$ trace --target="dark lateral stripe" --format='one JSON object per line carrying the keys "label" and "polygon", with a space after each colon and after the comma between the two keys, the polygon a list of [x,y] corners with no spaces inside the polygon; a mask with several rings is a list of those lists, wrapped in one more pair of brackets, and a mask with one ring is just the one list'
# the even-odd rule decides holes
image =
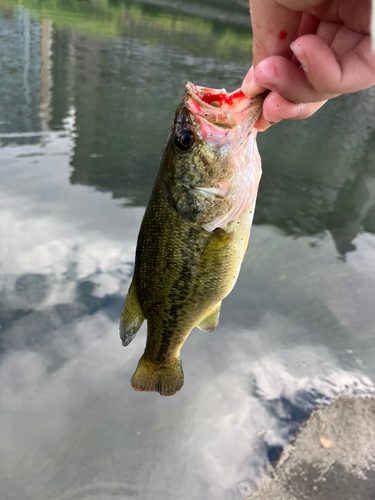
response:
{"label": "dark lateral stripe", "polygon": [[[186,260],[182,266],[179,273],[171,285],[168,296],[168,301],[172,304],[170,308],[164,312],[167,322],[165,330],[163,328],[161,343],[157,355],[157,360],[161,362],[166,357],[168,350],[175,335],[178,335],[177,331],[179,311],[185,306],[187,298],[192,294],[190,288],[192,284],[191,275],[191,268]],[[182,246],[179,250],[183,255],[183,245],[191,248],[191,245],[195,245],[197,230],[191,227],[189,231],[186,235],[185,241],[181,241]]]}
{"label": "dark lateral stripe", "polygon": [[164,312],[167,322],[166,328],[162,333],[161,337],[162,337],[161,343],[157,355],[157,360],[161,362],[166,356],[174,335],[177,334],[176,329],[178,325],[178,321],[179,311],[184,307],[186,298],[189,294],[189,281],[190,271],[188,265],[184,264],[181,269],[181,271],[173,283],[168,295],[168,299],[172,305],[168,310]]}

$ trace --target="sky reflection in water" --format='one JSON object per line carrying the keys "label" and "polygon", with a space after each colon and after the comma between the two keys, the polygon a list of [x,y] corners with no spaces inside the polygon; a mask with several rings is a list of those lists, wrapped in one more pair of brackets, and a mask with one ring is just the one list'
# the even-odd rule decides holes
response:
{"label": "sky reflection in water", "polygon": [[[373,393],[374,364],[375,198],[375,167],[374,163],[375,93],[371,91],[334,101],[309,122],[283,124],[260,136],[264,171],[255,223],[240,278],[232,294],[224,301],[220,325],[211,335],[194,330],[182,351],[186,386],[172,398],[135,393],[128,383],[145,344],[145,326],[126,350],[118,338],[118,319],[132,274],[137,234],[169,124],[187,78],[199,84],[232,89],[238,87],[249,63],[238,38],[235,51],[224,52],[220,43],[231,31],[248,38],[238,19],[244,19],[247,10],[232,13],[234,18],[223,22],[223,3],[202,4],[203,30],[191,29],[189,41],[197,40],[199,51],[186,44],[186,29],[174,31],[155,22],[152,41],[142,28],[142,21],[176,15],[181,27],[195,24],[186,13],[159,6],[133,14],[131,26],[123,22],[115,38],[88,37],[75,18],[79,31],[69,30],[57,15],[35,18],[29,9],[1,9],[0,22],[5,50],[2,55],[0,149],[0,254],[1,258],[0,295],[1,352],[0,377],[0,479],[3,499],[28,499],[185,498],[232,499],[248,497],[258,479],[310,411],[339,392]],[[83,1],[94,19],[99,7]],[[214,39],[218,43],[205,52],[205,44]]]}

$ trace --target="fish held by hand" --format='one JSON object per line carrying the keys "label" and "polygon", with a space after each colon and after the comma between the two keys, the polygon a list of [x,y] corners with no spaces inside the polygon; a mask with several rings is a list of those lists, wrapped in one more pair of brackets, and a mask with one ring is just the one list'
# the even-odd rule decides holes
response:
{"label": "fish held by hand", "polygon": [[146,348],[131,381],[133,388],[138,391],[156,391],[165,396],[174,394],[183,386],[183,375],[180,357],[180,349],[193,328],[197,327],[204,331],[211,331],[218,325],[221,302],[231,291],[237,279],[249,237],[261,173],[261,164],[256,142],[256,130],[254,126],[260,115],[265,95],[248,98],[239,90],[232,93],[201,87],[188,83],[185,87],[185,96],[176,111],[163,153],[151,197],[143,219],[138,238],[134,274],[121,316],[120,334],[124,347],[131,342],[146,318],[148,325]]}

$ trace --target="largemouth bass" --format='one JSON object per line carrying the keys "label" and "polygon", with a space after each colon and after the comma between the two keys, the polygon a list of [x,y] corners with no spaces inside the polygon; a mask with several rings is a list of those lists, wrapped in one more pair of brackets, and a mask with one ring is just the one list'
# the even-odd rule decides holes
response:
{"label": "largemouth bass", "polygon": [[121,316],[120,335],[124,346],[128,346],[146,318],[148,325],[146,348],[130,383],[137,391],[156,391],[165,396],[174,394],[183,386],[183,374],[179,351],[194,326],[209,333],[218,325],[221,302],[231,291],[237,279],[248,241],[261,173],[261,164],[256,142],[256,132],[254,125],[261,113],[264,95],[249,99],[239,90],[232,93],[200,87],[187,82],[183,99],[176,111],[163,153],[151,197],[143,219],[138,238],[134,274]]}

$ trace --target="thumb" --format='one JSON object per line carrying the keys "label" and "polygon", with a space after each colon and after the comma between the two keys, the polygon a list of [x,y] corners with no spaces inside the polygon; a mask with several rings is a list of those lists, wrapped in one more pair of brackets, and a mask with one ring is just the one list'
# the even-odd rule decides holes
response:
{"label": "thumb", "polygon": [[241,89],[244,94],[249,97],[252,97],[261,93],[265,91],[267,89],[264,87],[262,87],[255,83],[253,75],[253,65],[249,70],[242,84]]}

